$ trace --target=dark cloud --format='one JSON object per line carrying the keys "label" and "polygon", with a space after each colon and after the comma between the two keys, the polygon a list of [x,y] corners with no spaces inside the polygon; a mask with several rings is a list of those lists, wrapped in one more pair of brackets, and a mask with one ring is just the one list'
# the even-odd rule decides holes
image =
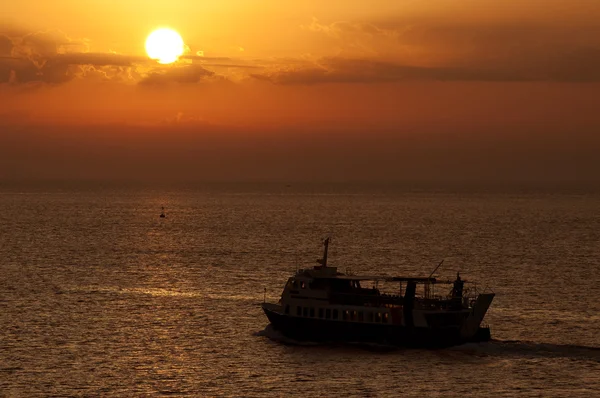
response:
{"label": "dark cloud", "polygon": [[12,39],[5,35],[0,34],[0,56],[11,56],[14,45],[12,41]]}
{"label": "dark cloud", "polygon": [[0,58],[0,83],[34,83],[36,82],[54,84],[64,83],[69,81],[76,77],[80,71],[78,66],[62,62],[57,62],[53,59],[46,59],[41,62],[37,62],[29,58],[5,57],[7,58]]}
{"label": "dark cloud", "polygon": [[[481,24],[471,23],[455,24],[399,20],[389,20],[379,23],[336,22],[331,24],[321,24],[316,21],[306,28],[336,41],[341,50],[338,58],[363,58],[397,65],[383,68],[381,76],[365,77],[371,74],[362,70],[357,76],[355,65],[346,63],[342,69],[326,65],[310,70],[303,68],[285,72],[274,72],[272,80],[286,82],[296,79],[303,80],[302,75],[313,75],[312,80],[372,82],[409,79],[506,81],[533,80],[577,82],[600,82],[600,27],[592,25],[525,23],[514,22]],[[414,67],[406,67],[401,65],[421,65]]]}
{"label": "dark cloud", "polygon": [[385,25],[385,31],[393,32],[398,42],[402,44],[436,47],[446,46],[459,50],[471,50],[486,53],[504,53],[509,50],[519,51],[524,48],[537,48],[549,51],[556,49],[562,50],[582,45],[600,44],[600,26],[582,26],[556,25],[529,23],[506,23],[468,24],[426,23],[412,24],[399,22]]}
{"label": "dark cloud", "polygon": [[[136,70],[139,65],[156,63],[144,56],[137,56],[112,53],[98,53],[88,52],[87,40],[75,40],[68,37],[62,31],[25,32],[13,30],[4,34],[0,30],[0,83],[26,84],[37,83],[59,84],[67,82],[77,78],[98,78],[103,80],[120,81],[136,81],[140,79],[140,75]],[[193,74],[182,76],[174,76],[175,80],[191,80],[195,79]],[[150,75],[149,80],[153,82],[161,80],[160,76]]]}
{"label": "dark cloud", "polygon": [[316,20],[304,29],[319,35],[328,42],[338,55],[309,62],[306,58],[283,59],[277,64],[271,61],[249,60],[188,54],[181,57],[183,65],[160,67],[148,74],[143,71],[155,62],[144,57],[109,53],[90,53],[87,40],[74,40],[58,30],[31,33],[0,30],[0,83],[24,83],[39,82],[57,84],[81,77],[136,82],[146,85],[173,83],[197,83],[215,75],[206,68],[239,68],[236,77],[242,79],[249,75],[253,78],[278,84],[379,83],[407,81],[527,81],[600,82],[600,27],[588,25],[583,26],[515,23],[491,24],[475,23],[451,24],[447,22],[394,20],[374,22],[336,22],[323,25]]}
{"label": "dark cloud", "polygon": [[0,83],[16,83],[24,84],[37,82],[41,83],[58,84],[67,82],[79,77],[87,77],[95,75],[105,80],[125,80],[134,74],[133,70],[136,57],[122,56],[115,54],[104,54],[74,53],[72,54],[59,54],[46,59],[39,63],[28,58],[6,57],[0,57]]}
{"label": "dark cloud", "polygon": [[18,36],[9,36],[13,44],[11,55],[16,58],[21,58],[30,60],[41,69],[47,61],[59,54],[68,53],[79,53],[87,51],[87,45],[85,40],[74,40],[70,38],[63,32],[55,30],[45,31],[29,33]]}
{"label": "dark cloud", "polygon": [[11,71],[12,71],[9,65],[12,59],[11,55],[13,46],[12,40],[8,36],[0,35],[0,83],[10,81]]}
{"label": "dark cloud", "polygon": [[516,81],[531,80],[526,77],[501,71],[493,70],[450,67],[424,67],[404,65],[378,60],[349,59],[339,58],[328,58],[321,61],[318,66],[279,70],[262,74],[251,74],[254,78],[278,84],[302,84],[306,85],[328,83],[379,83],[422,80],[453,81]]}
{"label": "dark cloud", "polygon": [[466,24],[461,26],[449,25],[432,26],[428,25],[419,25],[401,28],[397,27],[398,43],[430,49],[432,53],[436,51],[443,52],[450,62],[477,67],[493,67],[538,80],[584,82],[600,82],[600,26],[559,26],[511,23],[505,24],[475,25]]}
{"label": "dark cloud", "polygon": [[4,58],[0,59],[0,83],[30,83],[34,82],[55,83],[62,83],[72,79],[74,75],[69,73],[69,65],[63,64],[55,64],[44,61],[42,65],[39,65],[34,61],[28,58],[18,58],[13,57],[9,58]]}
{"label": "dark cloud", "polygon": [[213,57],[201,55],[187,54],[180,57],[180,59],[186,60],[190,60],[195,62],[199,62],[199,65],[213,67],[225,67],[230,68],[251,69],[255,69],[260,68],[260,66],[247,64],[242,62],[238,59],[236,59],[229,57]]}
{"label": "dark cloud", "polygon": [[250,69],[261,69],[262,67],[263,66],[253,65],[242,64],[226,63],[202,63],[202,66],[217,67],[229,68]]}
{"label": "dark cloud", "polygon": [[233,60],[232,58],[228,57],[214,57],[199,55],[187,54],[180,57],[182,59],[197,60],[201,61],[222,62],[228,62]]}
{"label": "dark cloud", "polygon": [[67,53],[65,54],[58,54],[49,59],[50,61],[56,63],[74,65],[114,66],[131,66],[135,64],[152,62],[147,57],[126,55],[113,53]]}
{"label": "dark cloud", "polygon": [[[13,36],[0,32],[0,83],[11,83],[15,84],[40,83],[58,84],[67,82],[77,78],[94,78],[103,80],[137,82],[144,85],[161,85],[171,83],[197,83],[215,74],[203,66],[237,68],[252,68],[252,66],[238,63],[227,57],[211,57],[188,55],[182,57],[183,61],[194,64],[164,66],[156,69],[148,74],[143,72],[150,65],[156,65],[156,62],[145,57],[112,53],[98,53],[88,52],[87,40],[75,40],[68,37],[63,33],[57,30],[31,33],[21,32]],[[202,65],[196,63],[203,60]]]}
{"label": "dark cloud", "polygon": [[71,39],[64,33],[57,30],[47,31],[31,33],[23,36],[19,42],[19,48],[29,55],[35,55],[45,57],[52,56],[64,50],[81,51],[87,47],[84,41],[78,41]]}
{"label": "dark cloud", "polygon": [[0,35],[0,83],[41,83],[58,84],[67,82],[77,77],[85,75],[89,70],[88,66],[103,67],[121,67],[130,66],[136,62],[142,62],[142,58],[109,53],[105,54],[84,52],[88,50],[86,40],[74,40],[68,37],[62,32],[58,30],[29,33],[22,32],[17,35],[13,28],[12,37],[7,34]]}
{"label": "dark cloud", "polygon": [[320,32],[339,39],[347,40],[354,36],[356,39],[362,35],[366,37],[397,36],[397,32],[393,29],[384,28],[371,23],[359,22],[339,21],[328,24],[320,24],[317,19],[313,19],[312,23],[307,26],[302,26],[304,29],[315,32]]}
{"label": "dark cloud", "polygon": [[199,82],[210,77],[214,76],[214,72],[208,70],[199,65],[188,65],[184,66],[174,66],[160,71],[156,71],[151,73],[140,81],[140,84],[149,86],[162,85],[173,83],[188,84],[198,83]]}

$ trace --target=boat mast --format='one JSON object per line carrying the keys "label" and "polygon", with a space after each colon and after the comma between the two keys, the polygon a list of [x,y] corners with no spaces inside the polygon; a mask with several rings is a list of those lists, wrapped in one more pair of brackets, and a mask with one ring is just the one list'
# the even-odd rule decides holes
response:
{"label": "boat mast", "polygon": [[430,277],[431,279],[434,274],[439,268],[443,263],[444,262],[444,258],[431,273],[428,277],[428,280]]}
{"label": "boat mast", "polygon": [[316,261],[324,267],[328,266],[327,265],[328,245],[330,241],[330,237],[328,237],[323,241],[324,249],[323,258]]}

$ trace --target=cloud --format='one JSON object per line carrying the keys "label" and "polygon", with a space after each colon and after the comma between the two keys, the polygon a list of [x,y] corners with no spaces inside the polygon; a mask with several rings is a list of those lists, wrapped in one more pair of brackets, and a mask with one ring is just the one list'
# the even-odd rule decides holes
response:
{"label": "cloud", "polygon": [[9,57],[0,59],[0,83],[30,83],[34,82],[53,83],[63,83],[68,81],[75,77],[75,70],[67,64],[56,64],[45,61],[40,65],[28,58],[21,58]]}
{"label": "cloud", "polygon": [[[130,56],[111,53],[92,53],[88,51],[89,43],[86,39],[78,40],[72,39],[62,32],[57,30],[28,33],[14,30],[4,34],[0,33],[0,83],[24,84],[37,83],[59,84],[67,82],[79,77],[94,75],[92,71],[105,78],[115,75],[114,70],[118,68],[127,75],[131,74],[123,68],[132,66],[137,63],[148,62],[145,57]],[[105,66],[107,70],[102,70]]]}
{"label": "cloud", "polygon": [[228,63],[202,63],[202,66],[214,67],[229,68],[250,69],[261,69],[264,67],[257,65],[240,64]]}
{"label": "cloud", "polygon": [[125,76],[131,76],[133,67],[136,62],[142,62],[139,57],[135,57],[106,53],[71,53],[67,54],[57,54],[37,61],[29,58],[15,57],[0,57],[0,83],[26,84],[31,83],[39,83],[58,84],[67,82],[79,77],[92,76],[90,72],[95,71],[105,79],[115,75],[114,71],[120,71]]}
{"label": "cloud", "polygon": [[214,72],[208,70],[198,65],[186,65],[184,66],[175,66],[157,71],[152,72],[141,80],[140,84],[148,86],[154,86],[174,83],[185,84],[190,84],[197,83],[208,78],[215,76]]}
{"label": "cloud", "polygon": [[373,23],[361,22],[339,21],[328,24],[323,24],[314,18],[310,25],[301,26],[305,31],[322,36],[319,41],[324,44],[329,45],[334,52],[336,56],[347,57],[384,57],[398,60],[407,55],[406,50],[398,41],[399,32],[393,29],[382,28]]}
{"label": "cloud", "polygon": [[151,85],[174,83],[199,83],[217,77],[210,69],[220,70],[232,81],[245,81],[249,76],[255,79],[283,85],[311,85],[331,83],[357,83],[364,84],[409,81],[508,81],[600,82],[600,27],[589,25],[576,26],[572,24],[554,25],[547,22],[468,22],[428,19],[403,19],[393,17],[384,21],[339,21],[327,24],[314,20],[302,29],[306,34],[316,36],[319,42],[320,57],[307,55],[294,58],[253,60],[227,57],[205,57],[202,52],[183,55],[179,64],[161,67],[146,57],[112,53],[90,52],[89,40],[71,38],[61,31],[25,32],[14,29],[0,29],[0,83],[22,84],[37,83],[61,84],[76,79],[99,79]]}
{"label": "cloud", "polygon": [[362,22],[336,21],[330,24],[322,24],[314,17],[310,25],[305,25],[301,26],[303,29],[314,32],[321,32],[333,37],[347,40],[349,35],[368,37],[380,36],[397,37],[398,32],[393,29],[388,29],[376,26],[375,24]]}
{"label": "cloud", "polygon": [[0,34],[0,56],[4,57],[5,56],[11,56],[12,52],[12,49],[14,46],[12,39],[5,35]]}
{"label": "cloud", "polygon": [[[600,27],[588,25],[579,26],[567,24],[557,25],[530,22],[492,23],[462,23],[451,24],[444,22],[391,19],[381,23],[347,22],[336,22],[329,24],[322,24],[315,20],[304,29],[334,41],[338,50],[335,57],[342,59],[355,58],[397,65],[385,68],[383,77],[372,76],[368,81],[376,82],[390,78],[395,79],[473,80],[496,81],[533,80],[579,82],[600,82]],[[333,80],[366,82],[361,78],[357,78],[354,64],[345,63],[347,67],[340,69],[325,65],[312,70],[302,69],[274,73],[274,80],[288,81],[306,74],[313,74],[328,82]],[[364,77],[365,71],[359,75]]]}
{"label": "cloud", "polygon": [[193,55],[182,56],[183,65],[158,66],[155,62],[143,56],[96,52],[89,52],[89,41],[84,39],[78,40],[70,38],[62,32],[57,30],[37,32],[23,32],[14,29],[7,33],[0,32],[0,83],[21,84],[43,83],[52,84],[61,84],[76,79],[95,79],[152,85],[162,85],[172,83],[197,83],[215,75],[208,67],[238,68],[243,69],[257,67],[226,57],[209,57]]}
{"label": "cloud", "polygon": [[194,62],[198,62],[201,66],[220,67],[234,68],[247,69],[252,69],[261,68],[261,66],[253,65],[246,63],[239,59],[235,59],[230,57],[218,57],[204,56],[202,51],[198,51],[198,54],[186,54],[181,56],[180,59],[185,60],[190,60]]}
{"label": "cloud", "polygon": [[8,36],[4,35],[0,35],[0,83],[5,82],[9,82],[12,70],[9,66],[12,58],[11,55],[13,46],[13,42]]}
{"label": "cloud", "polygon": [[198,51],[198,54],[185,54],[180,57],[182,59],[196,60],[203,61],[232,61],[232,58],[228,57],[214,57],[204,56],[202,51]]}
{"label": "cloud", "polygon": [[127,55],[112,53],[69,53],[65,54],[58,54],[48,59],[50,62],[74,65],[114,66],[131,66],[135,64],[146,63],[152,62],[147,57]]}
{"label": "cloud", "polygon": [[291,85],[295,84],[304,85],[309,85],[329,83],[381,83],[422,80],[435,81],[516,81],[531,80],[526,77],[497,70],[487,69],[475,69],[455,67],[424,67],[398,64],[381,60],[335,58],[320,59],[318,65],[306,67],[290,68],[250,75],[256,79],[268,81],[277,84]]}
{"label": "cloud", "polygon": [[24,34],[25,35],[12,37],[13,47],[11,53],[13,57],[29,59],[37,65],[42,66],[44,61],[51,57],[61,54],[76,52],[86,52],[88,49],[88,43],[86,39],[79,40],[75,40],[68,37],[65,33],[58,30],[50,30]]}

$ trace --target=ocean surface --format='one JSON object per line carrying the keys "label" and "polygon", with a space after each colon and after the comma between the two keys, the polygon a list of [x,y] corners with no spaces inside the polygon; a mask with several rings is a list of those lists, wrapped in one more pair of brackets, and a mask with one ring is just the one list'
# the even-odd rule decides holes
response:
{"label": "ocean surface", "polygon": [[[75,184],[5,185],[0,185],[0,397],[71,396],[230,396],[263,397],[287,396],[334,397],[462,396],[600,397],[600,193],[586,190],[518,189],[417,189],[388,186],[270,184],[146,186]],[[259,306],[266,291],[266,301],[277,301],[287,278],[298,268],[312,266],[322,253],[321,238],[331,235],[329,263],[354,273],[427,276],[443,258],[438,276],[452,278],[460,270],[461,276],[497,293],[487,318],[494,341],[435,350],[402,349],[373,345],[298,344],[272,331]],[[158,218],[163,205],[168,217]]]}

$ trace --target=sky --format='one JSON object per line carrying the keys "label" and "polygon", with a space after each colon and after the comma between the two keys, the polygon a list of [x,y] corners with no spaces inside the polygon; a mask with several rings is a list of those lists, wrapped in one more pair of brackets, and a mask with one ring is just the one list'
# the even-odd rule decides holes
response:
{"label": "sky", "polygon": [[[593,0],[286,0],[86,0],[22,0],[4,2],[0,16],[0,180],[55,179],[200,181],[369,181],[600,182],[600,2]],[[182,34],[187,52],[174,64],[162,65],[148,58],[143,45],[147,36],[159,27],[169,27]]]}

